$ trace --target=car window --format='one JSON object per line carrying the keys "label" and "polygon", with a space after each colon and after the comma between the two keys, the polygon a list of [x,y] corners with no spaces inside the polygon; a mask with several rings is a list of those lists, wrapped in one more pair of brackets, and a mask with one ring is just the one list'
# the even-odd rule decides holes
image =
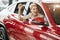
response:
{"label": "car window", "polygon": [[60,3],[46,3],[47,7],[49,10],[52,17],[54,21],[57,25],[60,25]]}
{"label": "car window", "polygon": [[[45,16],[44,12],[41,7],[41,6],[37,4],[39,14],[41,14],[45,17],[43,18],[44,20],[46,25],[49,25],[46,17]],[[28,7],[27,14],[27,16],[30,12],[30,7]],[[34,2],[29,3],[32,4]],[[29,6],[30,6],[30,5],[29,4]]]}
{"label": "car window", "polygon": [[[40,7],[40,5],[37,4],[38,10],[40,10],[38,12],[44,15],[44,13],[41,7]],[[28,7],[28,11],[27,12],[28,15],[30,11],[30,8]],[[33,2],[30,3],[31,5]],[[31,6],[29,5],[29,6]]]}
{"label": "car window", "polygon": [[[21,3],[23,6],[22,13],[21,13],[23,16],[23,11],[25,7],[26,3],[27,2],[21,2]],[[18,2],[15,8],[14,13],[18,13],[18,4],[19,4]]]}

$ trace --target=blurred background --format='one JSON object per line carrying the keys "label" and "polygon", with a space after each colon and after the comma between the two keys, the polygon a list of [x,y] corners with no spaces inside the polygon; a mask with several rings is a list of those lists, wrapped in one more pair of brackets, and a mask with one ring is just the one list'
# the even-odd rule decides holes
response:
{"label": "blurred background", "polygon": [[1,11],[11,4],[18,1],[19,0],[0,0],[0,11]]}
{"label": "blurred background", "polygon": [[[11,4],[15,2],[19,1],[21,0],[0,0],[0,11],[1,11]],[[39,1],[46,2],[60,2],[60,0],[41,0]]]}

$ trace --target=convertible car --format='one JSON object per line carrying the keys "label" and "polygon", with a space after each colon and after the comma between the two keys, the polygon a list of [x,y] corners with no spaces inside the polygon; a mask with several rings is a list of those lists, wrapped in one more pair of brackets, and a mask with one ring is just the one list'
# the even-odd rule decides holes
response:
{"label": "convertible car", "polygon": [[[60,3],[46,3],[38,1],[25,1],[23,2],[22,0],[21,2],[17,2],[9,6],[4,10],[0,12],[0,23],[1,21],[0,32],[1,32],[0,35],[0,39],[2,40],[60,40]],[[44,18],[39,18],[39,17],[31,19],[33,20],[32,21],[30,20],[20,21],[17,19],[18,13],[17,15],[18,8],[17,7],[18,3],[22,3],[23,5],[23,9],[22,14],[23,16],[27,15],[30,11],[29,6],[32,2],[37,4],[39,9],[39,11],[43,16],[44,14]],[[3,37],[1,37],[2,34]],[[2,24],[3,24],[3,25],[2,26]],[[1,31],[1,29],[2,29],[2,30]],[[6,39],[4,39],[4,38],[5,38]]]}

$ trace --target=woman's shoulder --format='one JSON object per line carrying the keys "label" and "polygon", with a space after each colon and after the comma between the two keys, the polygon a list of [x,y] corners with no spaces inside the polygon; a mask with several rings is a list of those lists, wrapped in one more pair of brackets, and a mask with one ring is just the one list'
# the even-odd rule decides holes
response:
{"label": "woman's shoulder", "polygon": [[44,17],[44,15],[40,13],[38,13],[39,18],[40,17]]}

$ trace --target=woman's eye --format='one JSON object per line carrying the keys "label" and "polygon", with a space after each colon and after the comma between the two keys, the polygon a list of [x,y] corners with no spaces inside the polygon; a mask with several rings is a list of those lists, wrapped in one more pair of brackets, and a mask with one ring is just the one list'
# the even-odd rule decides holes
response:
{"label": "woman's eye", "polygon": [[33,10],[35,10],[34,8]]}

